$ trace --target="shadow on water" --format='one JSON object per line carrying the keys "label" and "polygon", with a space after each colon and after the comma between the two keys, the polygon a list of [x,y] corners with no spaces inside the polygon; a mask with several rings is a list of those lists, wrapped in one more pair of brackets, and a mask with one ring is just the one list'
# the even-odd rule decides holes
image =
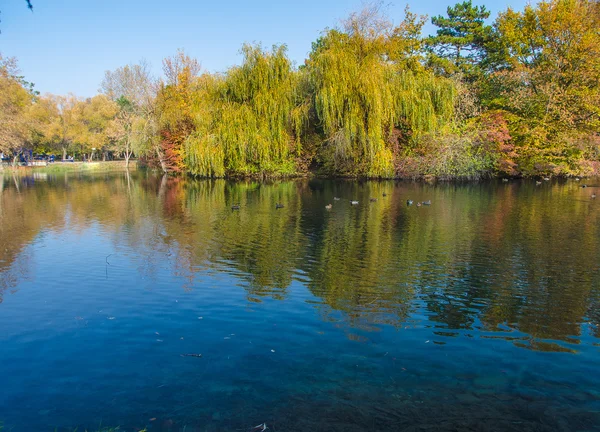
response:
{"label": "shadow on water", "polygon": [[[101,403],[106,418],[132,429],[147,424],[150,430],[239,430],[265,420],[275,430],[536,430],[591,430],[600,423],[600,378],[586,375],[597,363],[600,313],[600,205],[574,182],[548,183],[539,188],[532,182],[427,185],[402,182],[367,182],[304,180],[266,182],[159,178],[138,171],[133,174],[4,177],[0,189],[0,301],[0,318],[3,308],[19,318],[27,312],[19,302],[43,282],[76,285],[87,276],[82,266],[58,278],[39,269],[69,265],[49,250],[62,240],[75,239],[93,252],[101,243],[108,253],[89,262],[89,277],[120,282],[128,292],[111,292],[112,300],[143,304],[150,316],[169,316],[174,329],[180,326],[186,311],[176,313],[148,299],[149,293],[193,296],[195,306],[206,303],[220,320],[216,326],[247,325],[248,341],[271,338],[276,324],[286,356],[278,360],[237,348],[237,362],[231,367],[207,353],[198,365],[169,369],[169,393],[137,383],[147,394],[118,396],[108,384],[83,400],[111,397]],[[37,424],[92,426],[96,415],[56,405],[49,419],[39,418]],[[26,334],[15,330],[7,340],[12,345],[1,366],[26,354],[42,324]],[[156,359],[139,348],[147,368],[156,368]],[[433,201],[431,206],[407,206],[406,200]],[[197,340],[211,346],[210,332]],[[13,415],[15,425],[28,416]],[[155,325],[157,318],[137,317]],[[17,375],[11,385],[20,385]]]}

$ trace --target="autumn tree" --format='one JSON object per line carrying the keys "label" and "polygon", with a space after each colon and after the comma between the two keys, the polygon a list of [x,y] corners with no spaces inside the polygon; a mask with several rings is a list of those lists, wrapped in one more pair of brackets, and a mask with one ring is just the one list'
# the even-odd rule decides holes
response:
{"label": "autumn tree", "polygon": [[126,167],[129,167],[129,162],[135,150],[139,153],[141,149],[142,143],[140,137],[140,129],[143,128],[143,119],[137,115],[133,103],[123,96],[116,100],[117,112],[115,116],[108,126],[107,131],[107,135],[113,144],[112,149],[117,151],[124,156]]}
{"label": "autumn tree", "polygon": [[66,96],[52,95],[48,95],[43,99],[47,99],[40,108],[46,110],[45,115],[47,120],[43,131],[46,141],[54,148],[62,153],[62,159],[66,161],[68,152],[75,150],[75,144],[82,142],[85,128],[82,119],[81,105],[81,100],[72,93]]}
{"label": "autumn tree", "polygon": [[157,132],[157,122],[155,108],[155,101],[158,85],[157,80],[153,77],[148,63],[142,61],[137,64],[130,64],[112,71],[106,71],[101,85],[100,92],[119,104],[119,113],[111,128],[112,137],[124,152],[127,164],[132,153],[133,145],[132,139],[134,132],[138,140],[136,146],[138,153],[155,153],[160,161],[164,161],[164,155],[159,144]]}
{"label": "autumn tree", "polygon": [[319,158],[325,169],[331,173],[347,175],[363,175],[375,177],[392,177],[395,173],[395,166],[402,152],[398,147],[425,132],[431,132],[450,119],[453,111],[454,87],[449,80],[437,76],[419,66],[420,46],[419,33],[424,21],[409,13],[402,24],[395,27],[383,16],[379,5],[375,4],[349,17],[340,28],[327,31],[306,61],[314,93],[314,105],[324,136],[325,141],[319,152]]}
{"label": "autumn tree", "polygon": [[19,70],[17,62],[15,58],[4,58],[0,53],[0,152],[13,155],[16,161],[17,153],[29,138],[30,124],[30,119],[28,115],[35,98],[35,94],[31,91],[31,87],[27,85],[19,74]]}
{"label": "autumn tree", "polygon": [[103,95],[97,95],[80,103],[81,109],[80,116],[80,120],[83,124],[82,136],[80,140],[90,154],[90,160],[93,160],[96,149],[105,153],[108,148],[109,140],[109,126],[117,114],[118,110],[118,105]]}
{"label": "autumn tree", "polygon": [[[486,96],[484,101],[489,107],[507,110],[517,116],[513,126],[514,134],[521,144],[517,149],[521,155],[521,166],[527,172],[540,171],[567,174],[580,174],[581,162],[589,145],[597,146],[594,136],[600,133],[600,34],[600,7],[598,2],[587,0],[554,0],[546,2],[541,2],[535,6],[527,5],[522,13],[510,9],[500,14],[495,24],[495,35],[490,47],[490,73],[486,81]],[[597,154],[598,148],[589,150]]]}
{"label": "autumn tree", "polygon": [[192,98],[193,108],[194,131],[185,141],[184,147],[186,167],[195,175],[222,177],[226,174],[241,175],[287,175],[295,173],[295,157],[301,149],[300,131],[308,109],[308,102],[299,92],[299,75],[293,68],[284,46],[275,46],[270,50],[265,50],[261,46],[245,44],[242,49],[244,58],[241,65],[228,70],[225,75],[204,75],[199,78]]}
{"label": "autumn tree", "polygon": [[161,152],[164,156],[162,163],[163,170],[174,172],[181,172],[184,168],[184,142],[194,129],[193,101],[195,88],[201,69],[200,63],[195,59],[185,54],[184,50],[178,50],[176,55],[163,59],[163,71],[166,81],[161,83],[157,98],[157,116],[159,120],[159,128]]}
{"label": "autumn tree", "polygon": [[198,60],[186,54],[184,50],[178,49],[176,54],[173,56],[167,57],[162,61],[164,75],[166,80],[165,85],[173,85],[177,86],[184,77],[187,77],[188,81],[189,81],[198,76],[201,71],[201,65]]}

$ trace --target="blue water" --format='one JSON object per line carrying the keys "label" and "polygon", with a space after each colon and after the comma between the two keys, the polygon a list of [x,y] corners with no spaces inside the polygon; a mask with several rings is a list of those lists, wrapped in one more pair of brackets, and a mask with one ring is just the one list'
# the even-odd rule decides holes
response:
{"label": "blue water", "polygon": [[[142,173],[104,175],[77,175],[4,177],[0,197],[0,417],[6,431],[67,431],[119,426],[124,431],[246,431],[263,422],[273,431],[456,430],[600,431],[600,205],[575,181],[547,182],[537,187],[533,181],[493,182],[465,185],[305,180],[267,183],[163,179]],[[406,206],[406,199],[432,200],[431,207]],[[242,209],[233,212],[230,205],[239,203]]]}

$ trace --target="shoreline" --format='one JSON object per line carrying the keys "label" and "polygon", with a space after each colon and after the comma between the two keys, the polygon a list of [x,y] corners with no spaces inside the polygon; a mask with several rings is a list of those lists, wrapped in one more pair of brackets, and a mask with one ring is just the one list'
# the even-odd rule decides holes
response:
{"label": "shoreline", "polygon": [[[237,181],[246,180],[284,180],[307,179],[340,180],[369,181],[408,181],[430,183],[438,182],[443,183],[474,183],[491,180],[504,180],[508,181],[549,178],[551,180],[560,179],[564,180],[589,179],[596,179],[600,176],[594,175],[587,176],[561,175],[550,176],[546,175],[516,176],[491,175],[476,178],[466,177],[455,177],[424,175],[418,176],[377,177],[355,176],[339,176],[323,174],[312,172],[299,173],[282,175],[278,174],[248,174],[244,175],[234,174],[217,177],[198,176],[187,172],[177,173],[163,173],[169,176],[176,177],[184,177],[194,179],[220,179]],[[43,173],[92,172],[128,171],[147,170],[161,174],[158,169],[149,167],[135,160],[131,160],[126,168],[124,160],[117,161],[104,161],[84,162],[80,161],[70,162],[54,162],[44,166],[0,166],[0,173],[8,172],[19,173]]]}

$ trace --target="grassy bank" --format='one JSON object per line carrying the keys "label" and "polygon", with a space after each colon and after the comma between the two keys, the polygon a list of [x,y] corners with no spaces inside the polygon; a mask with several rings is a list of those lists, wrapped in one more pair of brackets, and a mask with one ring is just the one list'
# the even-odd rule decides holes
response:
{"label": "grassy bank", "polygon": [[[49,164],[46,166],[22,167],[3,167],[4,171],[9,171],[13,170],[22,173],[50,173],[54,174],[68,172],[99,172],[122,171],[127,169],[125,161],[99,161],[97,162],[56,162]],[[128,169],[133,170],[137,169],[137,161],[130,161]]]}

